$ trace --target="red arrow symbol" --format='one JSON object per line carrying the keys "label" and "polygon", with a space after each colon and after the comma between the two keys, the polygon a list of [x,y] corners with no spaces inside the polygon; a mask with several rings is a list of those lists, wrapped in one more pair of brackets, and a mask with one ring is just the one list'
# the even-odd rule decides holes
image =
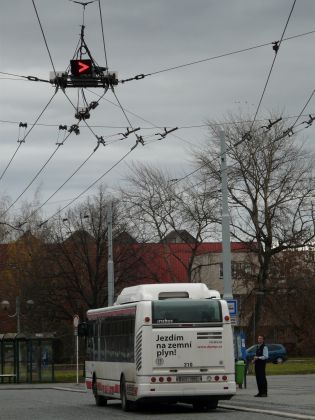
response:
{"label": "red arrow symbol", "polygon": [[88,65],[80,61],[78,62],[79,68],[78,72],[81,73],[85,73],[86,71],[90,69],[90,65]]}

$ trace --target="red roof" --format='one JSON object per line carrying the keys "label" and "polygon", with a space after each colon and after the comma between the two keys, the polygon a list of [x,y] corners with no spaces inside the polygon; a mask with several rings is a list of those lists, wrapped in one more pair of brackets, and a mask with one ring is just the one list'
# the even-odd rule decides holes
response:
{"label": "red roof", "polygon": [[[194,255],[196,256],[209,253],[222,253],[222,242],[216,242],[214,243],[201,243],[197,244],[175,243],[161,244],[163,243],[130,244],[127,246],[132,248],[133,252],[128,258],[129,262],[132,260],[137,262],[133,267],[132,272],[128,276],[131,282],[136,279],[138,284],[143,283],[168,282],[190,282],[189,273]],[[252,246],[247,244],[231,242],[231,252],[250,250]],[[118,275],[116,268],[119,272],[119,266],[115,265],[115,271]]]}

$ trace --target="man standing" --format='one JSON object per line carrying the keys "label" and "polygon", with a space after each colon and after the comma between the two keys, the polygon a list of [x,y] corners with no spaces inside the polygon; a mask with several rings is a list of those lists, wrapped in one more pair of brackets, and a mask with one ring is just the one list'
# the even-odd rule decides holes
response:
{"label": "man standing", "polygon": [[253,362],[255,365],[255,371],[256,379],[258,390],[258,394],[255,395],[255,397],[267,397],[267,383],[265,370],[266,366],[266,362],[269,356],[268,352],[268,348],[264,342],[265,339],[263,335],[258,335],[258,347],[256,351],[256,355],[254,357]]}

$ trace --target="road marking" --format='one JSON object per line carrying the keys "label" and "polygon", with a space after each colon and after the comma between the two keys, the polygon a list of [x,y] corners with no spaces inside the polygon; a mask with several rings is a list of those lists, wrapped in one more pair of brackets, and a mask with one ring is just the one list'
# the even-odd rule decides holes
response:
{"label": "road marking", "polygon": [[272,415],[276,415],[282,417],[297,419],[304,420],[315,420],[315,416],[296,413],[285,412],[272,410],[266,410],[262,409],[250,408],[246,407],[229,405],[219,404],[218,407],[221,408],[235,410],[250,412],[262,413]]}

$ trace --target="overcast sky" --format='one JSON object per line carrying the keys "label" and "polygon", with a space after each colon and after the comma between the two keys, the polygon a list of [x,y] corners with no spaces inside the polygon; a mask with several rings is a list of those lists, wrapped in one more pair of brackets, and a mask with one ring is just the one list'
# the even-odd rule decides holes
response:
{"label": "overcast sky", "polygon": [[[191,172],[191,146],[204,144],[208,135],[205,125],[207,120],[224,121],[229,112],[255,114],[274,56],[272,44],[256,49],[155,74],[119,85],[115,89],[116,97],[109,90],[87,121],[97,136],[103,136],[107,143],[106,147],[100,146],[87,163],[47,204],[43,209],[48,217],[81,192],[122,158],[135,143],[136,138],[132,134],[123,140],[118,140],[129,125],[125,115],[117,104],[117,97],[125,110],[132,127],[142,127],[138,134],[144,137],[146,144],[137,147],[101,180],[113,190],[125,181],[128,163],[137,162],[151,163],[169,171],[175,177]],[[108,65],[110,71],[117,71],[119,80],[155,72],[188,63],[280,40],[294,0],[100,0]],[[19,128],[19,122],[28,123],[28,131],[56,90],[51,84],[24,80],[4,73],[36,77],[47,80],[53,68],[43,37],[32,0],[1,1],[0,28],[0,144],[0,177],[8,164],[25,132],[24,128]],[[282,112],[286,116],[299,115],[315,87],[314,33],[282,42],[257,118],[262,119],[269,116],[269,111]],[[56,148],[56,141],[62,141],[64,134],[58,127],[77,123],[74,109],[62,91],[58,91],[52,102],[22,144],[0,182],[1,195],[9,195],[13,201],[20,195]],[[83,7],[68,0],[34,0],[54,66],[57,71],[66,70],[77,46],[82,23]],[[79,136],[72,134],[13,208],[17,211],[24,199],[32,200],[36,190],[40,190],[40,202],[44,202],[78,167],[92,152],[98,140],[82,122]],[[105,66],[105,60],[99,4],[95,2],[85,8],[85,40],[95,61],[101,66]],[[285,33],[285,38],[315,30],[315,2],[311,0],[297,0]],[[312,126],[300,134],[310,147],[314,147],[314,131]],[[158,142],[155,134],[163,132],[163,127],[179,127],[177,131]],[[103,91],[95,88],[85,92],[88,103],[96,101]],[[77,104],[77,89],[67,88],[66,93],[73,103]],[[315,97],[305,109],[304,114],[315,114]]]}

